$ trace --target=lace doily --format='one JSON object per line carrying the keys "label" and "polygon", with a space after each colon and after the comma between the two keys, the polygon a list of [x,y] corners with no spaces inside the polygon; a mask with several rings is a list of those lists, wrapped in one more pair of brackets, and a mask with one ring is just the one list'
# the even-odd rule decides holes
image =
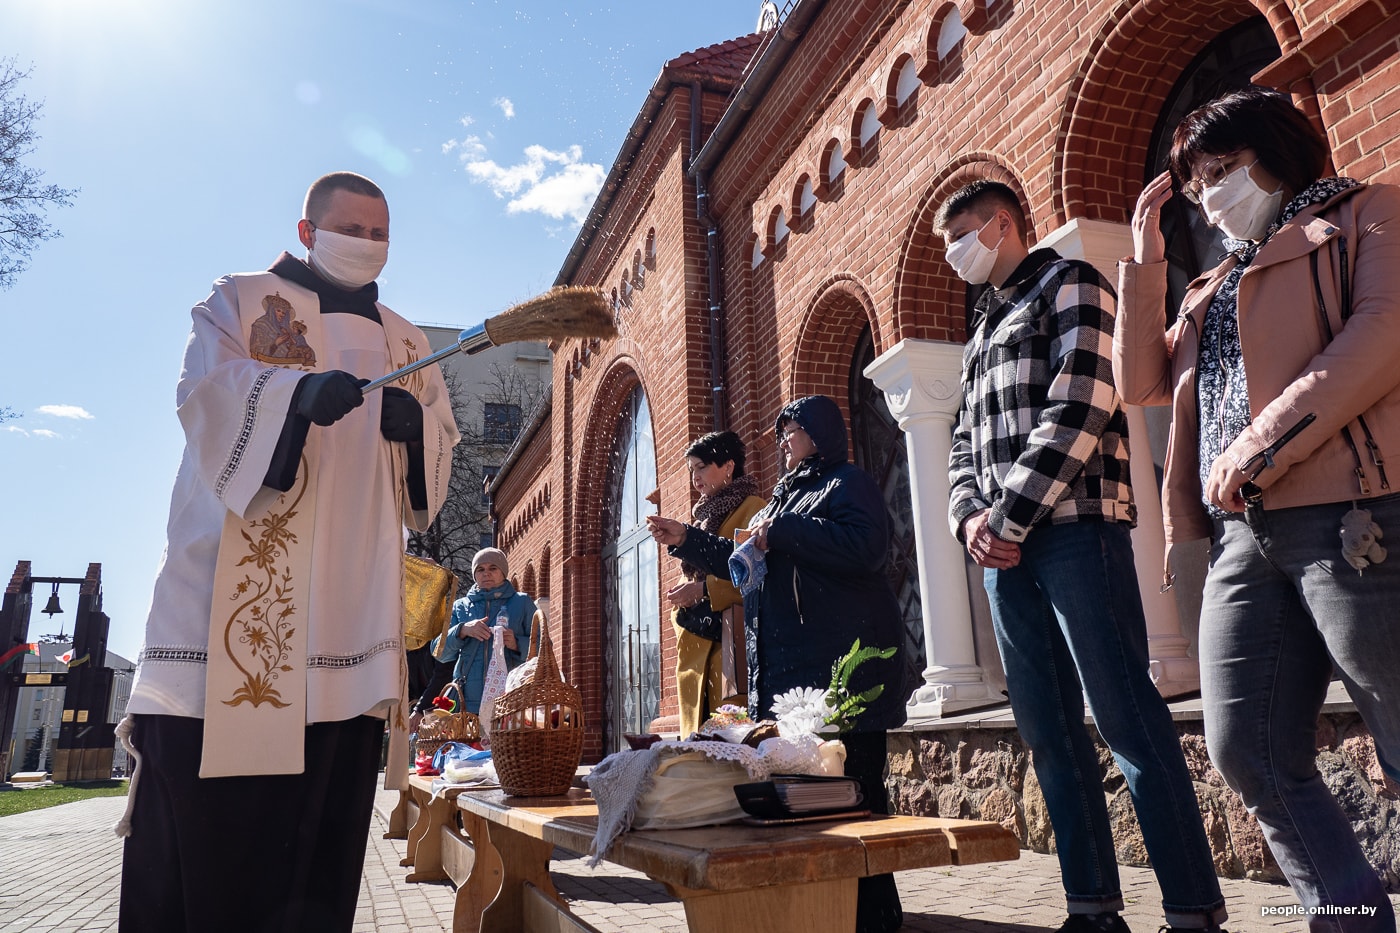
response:
{"label": "lace doily", "polygon": [[754,781],[768,780],[773,774],[824,774],[829,759],[822,755],[823,740],[811,733],[795,737],[773,737],[760,742],[756,749],[743,744],[711,741],[662,741],[655,744],[652,749],[662,755],[697,752],[714,759],[736,761],[742,765]]}

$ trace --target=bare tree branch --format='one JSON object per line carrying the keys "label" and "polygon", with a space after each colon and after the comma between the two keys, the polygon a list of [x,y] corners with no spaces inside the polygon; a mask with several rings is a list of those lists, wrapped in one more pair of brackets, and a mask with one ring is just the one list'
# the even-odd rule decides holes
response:
{"label": "bare tree branch", "polygon": [[69,207],[78,189],[65,189],[53,184],[43,184],[43,172],[21,161],[33,153],[37,139],[35,124],[42,110],[42,103],[28,100],[19,90],[20,82],[30,75],[30,70],[19,69],[14,58],[0,58],[0,290],[9,289],[22,271],[28,267],[30,254],[39,243],[62,235],[46,221],[46,212],[49,207]]}
{"label": "bare tree branch", "polygon": [[[408,549],[413,553],[430,558],[456,572],[462,593],[471,586],[471,561],[477,550],[491,541],[492,530],[489,500],[483,490],[484,479],[499,467],[525,420],[543,396],[544,386],[513,366],[493,362],[484,389],[469,391],[455,371],[444,366],[444,375],[461,438],[453,453],[452,470],[446,499],[430,530],[410,535]],[[515,420],[501,420],[502,408],[490,409],[496,419],[487,419],[488,405],[515,410]]]}

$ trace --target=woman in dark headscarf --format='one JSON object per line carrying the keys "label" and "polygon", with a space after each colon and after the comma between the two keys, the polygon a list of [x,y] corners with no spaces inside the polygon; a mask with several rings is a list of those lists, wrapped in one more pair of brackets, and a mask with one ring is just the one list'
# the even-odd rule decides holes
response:
{"label": "woman in dark headscarf", "polygon": [[[873,477],[847,460],[847,430],[838,403],[826,396],[807,396],[786,405],[774,424],[786,471],[763,510],[750,522],[753,544],[763,553],[766,573],[759,588],[745,597],[750,714],[756,719],[773,718],[773,698],[796,688],[827,688],[835,665],[859,638],[862,646],[903,649],[903,627],[897,599],[884,573],[890,534],[883,494]],[[867,804],[875,813],[889,812],[884,780],[886,730],[902,724],[907,693],[902,650],[890,658],[867,660],[852,679],[849,692],[857,694],[883,683],[885,690],[854,721],[853,730],[841,736],[847,751],[846,774],[860,779]],[[734,541],[664,517],[648,516],[652,536],[675,556],[717,574],[726,574]],[[892,874],[860,879],[858,933],[881,933],[898,929],[903,918]]]}

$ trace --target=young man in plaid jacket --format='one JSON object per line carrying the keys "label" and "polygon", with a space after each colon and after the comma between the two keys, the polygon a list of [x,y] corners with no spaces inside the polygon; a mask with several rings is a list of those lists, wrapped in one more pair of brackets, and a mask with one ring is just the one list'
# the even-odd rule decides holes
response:
{"label": "young man in plaid jacket", "polygon": [[1125,777],[1162,893],[1166,920],[1172,930],[1217,930],[1226,913],[1189,775],[1168,709],[1150,679],[1146,628],[1129,535],[1136,518],[1130,484],[1126,419],[1112,381],[1110,365],[1115,305],[1111,287],[1090,264],[1060,258],[1052,249],[1027,250],[1025,217],[1015,192],[1003,184],[979,180],[949,197],[936,220],[954,271],[971,285],[990,284],[977,301],[977,315],[963,359],[963,397],[950,458],[950,527],[982,569],[1016,724],[1029,749],[1054,829],[1069,913],[1060,933],[1123,933],[1129,929],[1118,913],[1124,905],[1097,754],[1084,720],[1085,701]]}

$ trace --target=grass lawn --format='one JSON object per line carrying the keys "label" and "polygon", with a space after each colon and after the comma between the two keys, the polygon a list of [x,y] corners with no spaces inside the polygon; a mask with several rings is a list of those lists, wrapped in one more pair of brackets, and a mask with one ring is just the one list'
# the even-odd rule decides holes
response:
{"label": "grass lawn", "polygon": [[123,796],[127,794],[129,782],[125,780],[109,780],[69,784],[54,784],[32,789],[0,791],[0,817],[54,806],[94,797],[113,796]]}

